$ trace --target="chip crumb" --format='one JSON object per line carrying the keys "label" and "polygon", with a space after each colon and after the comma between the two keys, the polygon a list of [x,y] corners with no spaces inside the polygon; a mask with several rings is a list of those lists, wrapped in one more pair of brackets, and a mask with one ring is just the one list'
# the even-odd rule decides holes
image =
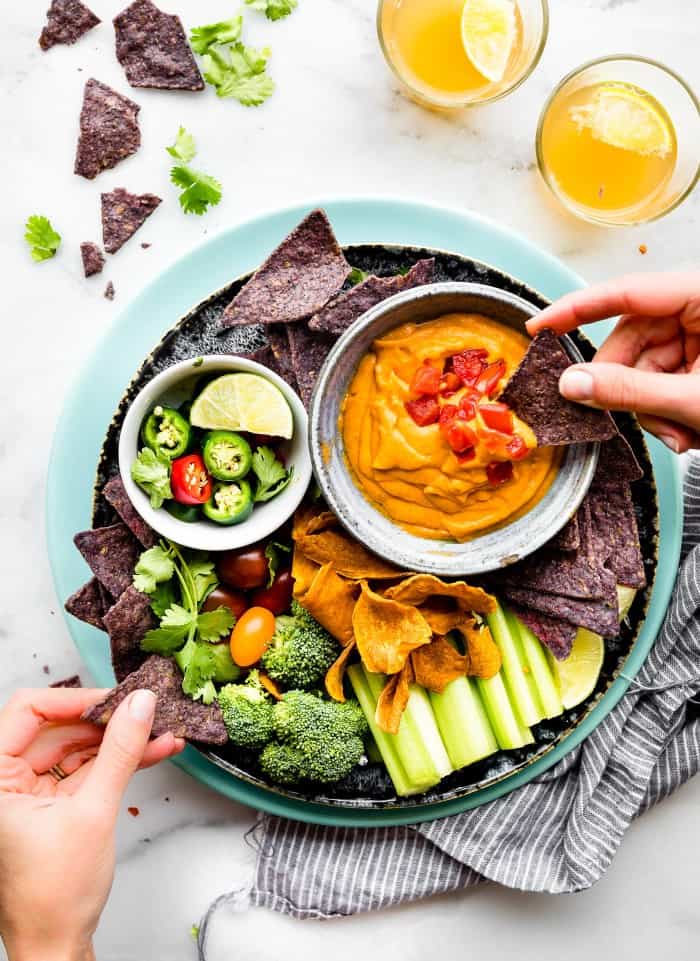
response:
{"label": "chip crumb", "polygon": [[133,817],[137,817],[140,815],[140,811],[138,807],[133,806],[129,806],[127,809],[128,813]]}
{"label": "chip crumb", "polygon": [[115,289],[112,281],[109,281],[106,286],[103,296],[109,301],[113,301],[115,296]]}
{"label": "chip crumb", "polygon": [[151,243],[147,242],[142,242],[141,244],[141,248],[143,249],[147,249],[151,247],[152,245]]}
{"label": "chip crumb", "polygon": [[84,274],[86,278],[100,273],[104,267],[105,259],[98,245],[93,242],[81,242],[80,248]]}
{"label": "chip crumb", "polygon": [[43,665],[42,669],[44,674],[46,675],[50,674],[50,669],[48,665]]}
{"label": "chip crumb", "polygon": [[56,44],[62,44],[71,45],[77,42],[82,36],[101,22],[99,18],[86,6],[79,0],[53,0],[47,14],[47,21],[42,31],[38,42],[42,50],[47,51]]}
{"label": "chip crumb", "polygon": [[640,254],[642,255],[646,255],[648,251],[648,248],[646,244],[640,244],[638,248]]}

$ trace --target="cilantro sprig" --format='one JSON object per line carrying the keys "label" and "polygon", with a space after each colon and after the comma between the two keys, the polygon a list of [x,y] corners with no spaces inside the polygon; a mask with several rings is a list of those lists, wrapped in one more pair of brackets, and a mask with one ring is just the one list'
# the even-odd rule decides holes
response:
{"label": "cilantro sprig", "polygon": [[173,498],[170,481],[170,464],[167,459],[157,454],[150,448],[143,448],[138,454],[131,468],[131,476],[135,483],[149,496],[151,506],[155,509],[159,509],[165,500]]}
{"label": "cilantro sprig", "polygon": [[182,189],[179,199],[180,205],[185,213],[204,214],[208,208],[219,203],[222,196],[222,188],[220,182],[213,177],[191,168],[188,164],[196,155],[196,143],[194,137],[181,126],[178,131],[174,144],[166,148],[167,152],[180,163],[171,169],[170,178],[173,183]]}
{"label": "cilantro sprig", "polygon": [[255,451],[252,458],[252,469],[258,481],[254,497],[254,502],[267,502],[280,493],[287,487],[293,477],[293,468],[288,470],[280,460],[278,460],[273,450],[265,445]]}
{"label": "cilantro sprig", "polygon": [[[269,48],[256,49],[241,42],[242,17],[238,16],[231,20],[197,27],[192,30],[190,39],[193,49],[203,57],[202,74],[206,82],[214,87],[218,97],[237,99],[243,106],[260,106],[275,90],[274,82],[267,72],[267,65],[271,52]],[[297,0],[272,0],[272,5],[277,12]],[[287,14],[278,13],[272,20]]]}
{"label": "cilantro sprig", "polygon": [[24,238],[29,245],[32,259],[36,262],[41,262],[54,257],[61,243],[61,237],[53,228],[48,218],[40,215],[33,215],[28,218],[25,228]]}
{"label": "cilantro sprig", "polygon": [[298,5],[298,0],[244,0],[244,2],[254,10],[264,13],[268,20],[275,21],[281,19],[291,14]]}

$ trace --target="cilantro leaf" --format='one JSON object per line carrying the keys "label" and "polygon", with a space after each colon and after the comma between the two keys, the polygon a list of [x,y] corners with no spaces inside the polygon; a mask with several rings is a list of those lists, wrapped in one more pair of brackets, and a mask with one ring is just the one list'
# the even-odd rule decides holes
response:
{"label": "cilantro leaf", "polygon": [[225,635],[230,633],[235,621],[234,615],[228,607],[222,606],[212,611],[205,612],[198,615],[197,624],[198,634],[202,641],[211,642],[215,642]]}
{"label": "cilantro leaf", "polygon": [[226,48],[211,48],[203,59],[203,78],[216,88],[217,96],[234,98],[246,106],[259,106],[274,92],[274,82],[266,73],[267,62],[271,53],[270,48],[256,49],[237,42]]}
{"label": "cilantro leaf", "polygon": [[265,556],[268,562],[268,576],[267,587],[271,587],[280,565],[281,557],[281,552],[290,553],[291,549],[290,545],[274,541],[269,541],[265,548]]}
{"label": "cilantro leaf", "polygon": [[264,13],[269,20],[274,21],[281,19],[289,15],[298,5],[298,0],[245,0],[245,3],[257,11]]}
{"label": "cilantro leaf", "polygon": [[194,137],[186,131],[184,127],[180,126],[175,141],[173,145],[165,148],[171,156],[185,164],[190,162],[196,156],[196,145]]}
{"label": "cilantro leaf", "polygon": [[151,601],[151,609],[158,618],[161,618],[164,614],[176,601],[175,590],[172,580],[161,583],[157,583],[155,589],[150,593]]}
{"label": "cilantro leaf", "polygon": [[196,599],[197,604],[200,605],[208,596],[218,583],[218,579],[215,571],[214,562],[209,560],[205,554],[198,554],[190,558],[187,563],[188,568],[195,587]]}
{"label": "cilantro leaf", "polygon": [[141,554],[136,565],[133,581],[135,587],[144,593],[151,594],[155,591],[157,584],[169,581],[173,576],[175,568],[174,563],[169,553],[162,546],[154,546]]}
{"label": "cilantro leaf", "polygon": [[210,47],[215,44],[223,45],[235,42],[240,38],[243,21],[243,16],[239,15],[229,20],[193,28],[190,35],[190,43],[194,52],[201,55],[206,54]]}
{"label": "cilantro leaf", "polygon": [[206,705],[212,702],[216,694],[211,680],[216,670],[216,653],[211,645],[206,643],[197,643],[186,667],[182,684],[182,688],[185,693],[195,700],[201,698]]}
{"label": "cilantro leaf", "polygon": [[282,463],[276,457],[271,448],[262,445],[254,452],[252,459],[252,468],[258,480],[257,486],[254,497],[254,502],[265,502],[270,500],[286,488],[292,477],[293,470],[288,471]]}
{"label": "cilantro leaf", "polygon": [[24,238],[30,246],[32,259],[36,262],[40,262],[52,258],[60,246],[61,237],[53,228],[48,218],[38,215],[33,215],[28,218],[25,228]]}
{"label": "cilantro leaf", "polygon": [[174,653],[182,646],[195,623],[196,616],[178,604],[173,604],[164,614],[161,619],[160,627],[148,631],[141,642],[141,647],[144,651],[168,656]]}
{"label": "cilantro leaf", "polygon": [[365,280],[371,275],[368,272],[356,267],[353,267],[348,277],[349,282],[353,287]]}
{"label": "cilantro leaf", "polygon": [[155,510],[161,507],[165,499],[173,498],[170,483],[170,463],[164,458],[159,457],[151,448],[143,448],[139,453],[131,468],[131,476],[135,483],[139,485],[150,498],[151,505]]}
{"label": "cilantro leaf", "polygon": [[217,205],[221,201],[222,191],[221,184],[213,177],[194,170],[187,166],[174,166],[171,171],[171,182],[184,189],[179,198],[180,204],[185,213],[204,214],[209,206]]}

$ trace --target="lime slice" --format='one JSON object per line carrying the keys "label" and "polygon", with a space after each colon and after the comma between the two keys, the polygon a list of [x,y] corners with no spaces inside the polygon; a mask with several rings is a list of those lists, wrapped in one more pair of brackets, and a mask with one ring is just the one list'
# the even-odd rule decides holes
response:
{"label": "lime slice", "polygon": [[617,585],[619,616],[620,621],[624,620],[629,612],[636,595],[637,591],[633,588],[621,585]]}
{"label": "lime slice", "polygon": [[550,655],[549,662],[565,709],[571,709],[589,697],[595,688],[604,659],[604,643],[602,637],[581,627],[577,632],[569,657],[562,661],[558,661]]}
{"label": "lime slice", "polygon": [[288,402],[280,390],[265,378],[255,374],[234,373],[220,376],[208,384],[194,402],[190,414],[190,421],[193,426],[208,430],[224,429],[254,433],[286,438],[291,438],[293,433],[293,417]]}
{"label": "lime slice", "polygon": [[462,40],[465,51],[473,66],[488,80],[495,83],[503,80],[516,37],[516,25],[515,4],[510,0],[465,0],[462,12]]}
{"label": "lime slice", "polygon": [[611,86],[600,89],[590,103],[570,108],[570,116],[580,129],[588,128],[594,138],[608,145],[646,156],[666,157],[674,148],[674,137],[671,124],[661,107],[649,95],[638,89],[622,86]]}

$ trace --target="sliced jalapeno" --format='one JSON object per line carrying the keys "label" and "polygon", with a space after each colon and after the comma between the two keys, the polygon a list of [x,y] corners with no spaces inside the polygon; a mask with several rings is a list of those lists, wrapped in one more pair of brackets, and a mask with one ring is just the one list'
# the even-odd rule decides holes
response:
{"label": "sliced jalapeno", "polygon": [[226,430],[214,430],[205,435],[202,448],[205,465],[212,476],[221,481],[236,481],[244,477],[250,470],[252,462],[252,453],[250,445],[246,439],[237,433]]}
{"label": "sliced jalapeno", "polygon": [[189,446],[191,435],[191,427],[187,420],[175,409],[159,405],[155,407],[151,414],[146,419],[142,428],[142,434],[143,442],[155,452],[171,460],[178,458],[186,452]]}
{"label": "sliced jalapeno", "polygon": [[203,506],[203,513],[209,520],[222,525],[233,525],[243,522],[251,515],[253,508],[253,498],[250,484],[246,480],[242,480],[237,483],[228,484],[219,482],[215,484],[210,498]]}
{"label": "sliced jalapeno", "polygon": [[199,506],[183,504],[173,500],[167,500],[163,505],[170,514],[177,519],[186,523],[193,523],[201,519],[201,511]]}

